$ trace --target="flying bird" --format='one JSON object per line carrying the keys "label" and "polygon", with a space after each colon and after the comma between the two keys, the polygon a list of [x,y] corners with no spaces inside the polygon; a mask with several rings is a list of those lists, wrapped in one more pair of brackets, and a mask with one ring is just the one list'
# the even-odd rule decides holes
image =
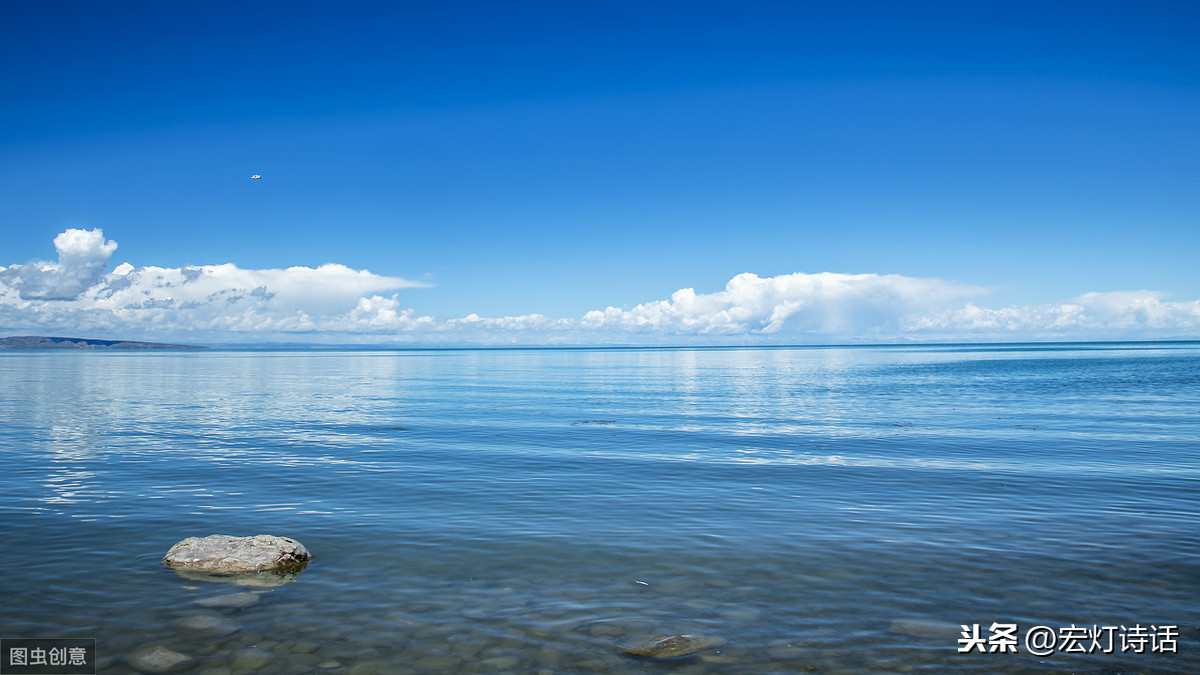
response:
{"label": "flying bird", "polygon": [[262,179],[262,176],[258,174],[255,174],[249,177],[252,179],[258,180]]}

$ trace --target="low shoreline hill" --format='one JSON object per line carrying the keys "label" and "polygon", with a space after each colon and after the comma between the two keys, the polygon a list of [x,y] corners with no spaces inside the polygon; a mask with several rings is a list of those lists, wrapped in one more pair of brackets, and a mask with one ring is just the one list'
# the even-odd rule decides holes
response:
{"label": "low shoreline hill", "polygon": [[138,341],[78,338],[68,337],[27,336],[0,337],[0,349],[93,349],[156,350],[206,349],[208,347]]}

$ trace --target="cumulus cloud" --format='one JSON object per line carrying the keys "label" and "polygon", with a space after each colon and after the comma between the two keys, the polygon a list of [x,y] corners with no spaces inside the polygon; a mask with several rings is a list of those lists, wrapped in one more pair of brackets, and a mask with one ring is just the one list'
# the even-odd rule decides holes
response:
{"label": "cumulus cloud", "polygon": [[969,303],[960,308],[921,317],[907,328],[911,333],[962,333],[1004,337],[1104,339],[1128,337],[1153,337],[1172,338],[1195,337],[1200,331],[1200,300],[1179,302],[1166,301],[1162,293],[1141,291],[1090,292],[1065,302],[1029,307],[1016,306],[992,309]]}
{"label": "cumulus cloud", "polygon": [[749,273],[736,275],[722,289],[707,293],[684,287],[668,297],[628,307],[608,306],[570,319],[540,315],[437,317],[416,313],[396,291],[424,285],[403,278],[383,276],[337,264],[279,269],[245,269],[229,263],[176,268],[122,264],[108,270],[108,262],[117,246],[98,231],[68,230],[54,239],[58,263],[37,262],[0,268],[0,334],[19,332],[206,342],[247,342],[271,340],[413,344],[781,344],[915,340],[1016,340],[1194,338],[1200,331],[1200,300],[1175,302],[1152,290],[1092,292],[1055,304],[991,308],[984,305],[987,289],[938,279],[876,274],[796,273],[765,278]]}
{"label": "cumulus cloud", "polygon": [[16,290],[20,297],[27,300],[71,300],[99,281],[106,271],[109,259],[118,246],[115,242],[105,241],[101,229],[88,230],[68,229],[53,240],[59,258],[57,263],[39,262],[11,266],[0,270],[0,282]]}
{"label": "cumulus cloud", "polygon": [[148,336],[198,336],[212,338],[241,335],[262,336],[274,334],[342,329],[347,320],[351,329],[364,323],[356,313],[364,296],[382,291],[425,286],[417,281],[379,275],[333,263],[314,268],[299,266],[282,269],[244,269],[230,263],[173,268],[152,266],[136,267],[124,262],[108,272],[107,262],[118,246],[96,231],[68,230],[54,239],[60,262],[16,265],[0,270],[0,327],[11,330],[44,330]]}
{"label": "cumulus cloud", "polygon": [[870,274],[800,273],[764,278],[746,272],[730,280],[723,291],[698,295],[692,287],[676,291],[669,299],[641,304],[628,310],[613,307],[587,312],[581,323],[592,328],[618,328],[622,330],[722,335],[739,334],[823,334],[827,335],[880,334],[897,331],[904,322],[920,314],[945,308],[962,299],[984,293],[983,289],[932,279]]}
{"label": "cumulus cloud", "polygon": [[127,263],[119,266],[89,293],[96,306],[115,309],[135,307],[146,302],[163,306],[169,305],[188,310],[197,310],[203,307],[222,309],[231,305],[254,305],[276,312],[300,312],[313,316],[324,316],[343,313],[352,308],[365,293],[424,285],[400,278],[375,275],[365,270],[355,270],[341,264],[327,264],[314,268],[300,266],[283,269],[244,269],[230,263],[176,268],[149,267],[135,268]]}

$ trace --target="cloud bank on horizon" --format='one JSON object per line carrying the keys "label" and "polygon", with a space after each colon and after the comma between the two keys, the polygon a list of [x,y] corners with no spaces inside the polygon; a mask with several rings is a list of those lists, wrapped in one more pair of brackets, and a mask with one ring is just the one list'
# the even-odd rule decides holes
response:
{"label": "cloud bank on horizon", "polygon": [[1193,338],[1200,334],[1200,300],[1172,302],[1152,290],[1091,292],[1066,301],[1039,306],[984,307],[976,302],[988,289],[943,280],[887,274],[796,273],[763,278],[748,272],[733,277],[720,292],[700,293],[685,287],[666,298],[626,308],[610,307],[588,311],[580,318],[552,318],[540,315],[448,318],[420,315],[403,304],[397,291],[426,284],[331,263],[314,268],[242,269],[231,263],[175,268],[108,264],[118,245],[105,239],[101,230],[68,229],[54,239],[59,262],[34,262],[0,267],[0,330],[8,334],[32,333],[229,343],[264,341],[493,345],[516,344],[801,344],[806,343],[971,340],[1052,340]]}

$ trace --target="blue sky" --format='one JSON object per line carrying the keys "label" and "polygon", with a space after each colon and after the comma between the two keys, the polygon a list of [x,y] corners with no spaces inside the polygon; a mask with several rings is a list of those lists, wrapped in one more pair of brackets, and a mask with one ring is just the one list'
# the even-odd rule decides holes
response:
{"label": "blue sky", "polygon": [[1200,331],[1200,124],[1200,10],[1192,3],[849,2],[471,3],[49,3],[0,3],[0,334],[45,333],[219,342],[271,340],[424,344],[639,344],[1195,337]]}

